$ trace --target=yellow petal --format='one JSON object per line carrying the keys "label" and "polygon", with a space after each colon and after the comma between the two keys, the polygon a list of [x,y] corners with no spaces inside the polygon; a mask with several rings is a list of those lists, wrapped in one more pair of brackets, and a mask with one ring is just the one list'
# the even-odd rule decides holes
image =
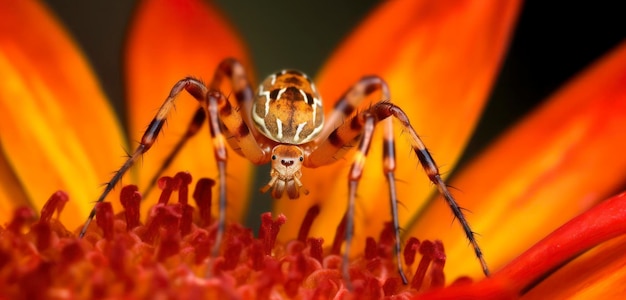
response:
{"label": "yellow petal", "polygon": [[[188,76],[193,76],[204,80],[207,85],[221,59],[232,57],[242,60],[245,66],[250,66],[247,56],[240,41],[221,15],[209,4],[203,1],[189,0],[180,1],[168,0],[141,1],[131,28],[126,51],[126,77],[128,99],[129,135],[134,142],[139,141],[144,131],[176,82]],[[138,172],[140,190],[144,189],[169,152],[185,131],[199,103],[184,91],[177,101],[176,106],[155,146],[145,155],[140,166],[135,168]],[[202,129],[187,145],[165,174],[172,175],[179,171],[189,171],[194,177],[194,181],[202,177],[217,178],[216,166],[208,129],[206,123]],[[228,162],[227,177],[229,206],[227,211],[230,219],[240,219],[245,208],[249,185],[251,181],[251,164],[245,159],[230,151]],[[155,198],[147,199],[147,203],[156,203]],[[230,91],[223,91],[228,95]]]}
{"label": "yellow petal", "polygon": [[0,121],[0,146],[9,170],[2,169],[1,200],[2,208],[11,207],[12,201],[26,198],[38,211],[52,193],[60,189],[67,191],[71,198],[61,218],[68,228],[74,228],[83,222],[101,190],[101,184],[107,180],[114,167],[120,163],[119,152],[123,145],[121,133],[113,113],[85,60],[75,45],[46,9],[33,1],[7,1],[3,6],[0,18],[0,110],[4,114]]}
{"label": "yellow petal", "polygon": [[[451,170],[464,147],[484,104],[505,50],[519,5],[517,1],[466,2],[450,1],[386,1],[337,49],[320,73],[318,84],[328,112],[341,94],[364,75],[378,74],[388,82],[391,92],[391,100],[405,110],[413,125],[433,154],[444,174]],[[311,235],[324,237],[328,241],[332,240],[335,229],[346,209],[347,197],[347,173],[352,159],[349,155],[334,165],[304,172],[303,182],[311,191],[310,196],[291,203],[279,202],[276,211],[284,212],[291,220],[302,220],[305,209],[313,203],[322,203],[319,221],[314,223]],[[379,132],[375,137],[358,191],[356,210],[356,248],[360,250],[364,235],[377,236],[385,222],[390,220],[387,185],[382,172],[382,136]],[[405,223],[417,212],[433,189],[398,125],[396,133],[398,169],[396,174],[399,198],[403,206],[400,210],[400,221]],[[286,239],[295,236],[298,226],[290,226],[281,232],[281,238]]]}
{"label": "yellow petal", "polygon": [[[626,158],[623,154],[626,142],[623,137],[626,121],[626,43],[622,43],[619,47],[554,95],[547,103],[503,136],[459,174],[451,184],[459,190],[457,194],[460,204],[471,212],[469,218],[474,230],[479,233],[481,246],[491,267],[496,269],[563,223],[622,187],[626,168]],[[449,269],[447,274],[480,276],[480,268],[462,233],[457,230],[450,230],[450,210],[441,203],[435,203],[409,233],[422,238],[442,238],[446,247]],[[442,231],[451,232],[442,237]]]}

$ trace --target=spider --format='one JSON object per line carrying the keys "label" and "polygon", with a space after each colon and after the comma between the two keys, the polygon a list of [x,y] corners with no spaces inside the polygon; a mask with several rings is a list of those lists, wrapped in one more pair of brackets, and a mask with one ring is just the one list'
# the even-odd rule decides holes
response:
{"label": "spider", "polygon": [[[128,169],[153,145],[178,95],[184,90],[196,99],[200,105],[179,145],[195,134],[207,118],[217,163],[219,186],[219,201],[218,232],[212,252],[216,257],[225,228],[227,143],[233,151],[257,165],[271,163],[270,180],[260,191],[265,192],[271,190],[271,196],[276,199],[286,196],[291,199],[297,199],[308,192],[301,182],[301,167],[314,168],[332,164],[347,153],[349,146],[358,144],[348,176],[349,193],[348,198],[344,255],[342,270],[344,278],[349,278],[347,264],[353,232],[354,206],[358,184],[362,175],[375,128],[380,123],[384,128],[383,170],[387,180],[395,239],[394,250],[398,271],[404,284],[408,283],[400,259],[401,243],[394,172],[396,165],[393,119],[397,120],[408,134],[411,145],[428,177],[437,188],[462,226],[465,233],[472,246],[484,272],[488,277],[489,271],[473,232],[463,213],[445,184],[434,161],[401,108],[390,102],[390,93],[386,82],[378,76],[366,76],[353,85],[336,103],[333,111],[325,117],[322,102],[313,82],[304,73],[293,70],[284,70],[268,76],[260,85],[255,96],[243,66],[236,59],[225,59],[219,65],[209,86],[191,76],[177,82],[149,125],[136,149],[108,183],[97,202],[102,202]],[[360,111],[355,111],[360,103],[374,92],[382,94],[382,100]],[[96,212],[95,205],[79,235],[83,237]],[[220,90],[225,81],[232,88],[234,97],[227,97]],[[177,146],[170,155],[159,172],[163,171],[181,147]]]}

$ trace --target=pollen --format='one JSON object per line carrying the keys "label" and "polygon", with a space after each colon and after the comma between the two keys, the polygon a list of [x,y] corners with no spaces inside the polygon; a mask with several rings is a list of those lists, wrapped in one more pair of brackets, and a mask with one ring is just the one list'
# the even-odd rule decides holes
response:
{"label": "pollen", "polygon": [[125,186],[119,194],[124,211],[115,213],[110,203],[104,202],[97,205],[96,219],[83,239],[78,238],[79,228],[69,231],[57,219],[69,197],[61,190],[51,196],[38,217],[32,209],[24,207],[15,210],[12,222],[0,227],[0,289],[7,298],[139,298],[174,297],[178,298],[303,299],[319,299],[355,297],[404,299],[444,285],[445,252],[440,241],[420,241],[413,237],[406,241],[401,258],[411,279],[408,285],[403,284],[397,272],[393,252],[394,238],[392,226],[388,223],[378,237],[367,237],[365,249],[349,262],[350,278],[342,278],[341,242],[345,233],[343,223],[338,225],[337,235],[332,244],[326,246],[323,239],[309,236],[310,228],[319,216],[320,206],[311,207],[302,221],[297,239],[284,243],[277,240],[280,228],[294,224],[283,215],[262,214],[259,232],[255,234],[239,223],[228,223],[217,257],[212,257],[211,251],[216,240],[217,224],[211,216],[212,188],[216,183],[209,179],[198,179],[191,195],[195,202],[195,207],[189,203],[191,176],[187,173],[179,173],[172,177],[164,177],[157,182],[162,191],[158,203],[152,207],[143,222],[140,214],[141,196],[136,186]]}

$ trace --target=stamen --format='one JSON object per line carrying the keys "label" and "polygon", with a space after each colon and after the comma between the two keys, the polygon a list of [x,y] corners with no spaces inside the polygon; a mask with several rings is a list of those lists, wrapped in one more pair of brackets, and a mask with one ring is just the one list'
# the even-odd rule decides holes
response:
{"label": "stamen", "polygon": [[60,265],[66,269],[74,263],[79,261],[84,258],[85,252],[80,245],[79,241],[72,241],[65,245],[62,249],[60,253]]}
{"label": "stamen", "polygon": [[187,204],[188,202],[189,185],[192,181],[192,176],[187,172],[179,172],[174,177],[179,185],[178,189],[179,199],[179,203],[183,204]]}
{"label": "stamen", "polygon": [[304,243],[305,242],[307,238],[313,222],[315,218],[319,215],[320,211],[320,209],[319,205],[315,205],[311,207],[310,207],[307,212],[303,221],[301,224],[298,236],[298,240]]}
{"label": "stamen", "polygon": [[414,262],[415,261],[415,257],[420,246],[420,243],[418,239],[414,237],[410,237],[408,241],[407,241],[403,252],[404,256],[405,263],[407,266],[411,266]]}
{"label": "stamen", "polygon": [[66,203],[70,199],[66,192],[58,191],[54,193],[44,205],[41,212],[40,222],[49,222],[53,215],[56,210],[57,215],[61,213]]}
{"label": "stamen", "polygon": [[15,210],[12,220],[7,226],[7,229],[15,234],[19,234],[23,228],[29,223],[36,220],[36,214],[34,210],[29,207],[20,207]]}
{"label": "stamen", "polygon": [[366,237],[366,242],[364,254],[365,258],[366,259],[370,260],[375,258],[378,257],[377,244],[373,237]]}
{"label": "stamen", "polygon": [[102,229],[104,238],[110,241],[113,237],[114,233],[114,218],[113,209],[111,203],[107,202],[100,202],[96,204],[96,217],[97,225]]}
{"label": "stamen", "polygon": [[177,190],[180,184],[180,179],[178,178],[174,178],[166,176],[162,177],[158,180],[158,185],[159,187],[162,191],[158,201],[159,204],[166,204],[168,203],[172,193],[175,190]]}
{"label": "stamen", "polygon": [[309,246],[310,255],[321,263],[322,263],[323,257],[323,248],[322,250],[323,239],[321,238],[307,238],[307,243]]}
{"label": "stamen", "polygon": [[391,278],[387,278],[387,279],[383,285],[383,291],[385,296],[392,296],[397,294],[402,286],[402,280],[398,277],[389,277]]}
{"label": "stamen", "polygon": [[341,246],[345,238],[346,232],[346,227],[347,217],[344,213],[344,215],[339,225],[338,225],[331,250],[331,253],[334,254],[339,255],[341,252]]}
{"label": "stamen", "polygon": [[262,223],[259,232],[259,239],[262,239],[264,243],[264,252],[266,255],[270,255],[274,246],[280,228],[286,221],[286,217],[281,213],[274,222],[270,212],[261,214]]}
{"label": "stamen", "polygon": [[445,263],[446,258],[442,242],[437,239],[434,243],[434,251],[432,255],[431,272],[430,270],[431,282],[431,288],[443,287],[445,283],[445,276],[443,270]]}
{"label": "stamen", "polygon": [[226,245],[225,250],[223,255],[224,257],[224,263],[221,270],[233,270],[238,265],[240,257],[244,247],[244,244],[239,238],[236,234],[228,234],[230,238],[226,240]]}
{"label": "stamen", "polygon": [[440,241],[433,242],[426,240],[420,244],[419,252],[422,256],[414,277],[411,283],[411,287],[420,291],[424,282],[425,275],[431,262],[435,261],[431,267],[431,275],[442,276],[437,278],[431,278],[431,287],[439,286],[443,279],[443,265],[445,261],[445,255],[443,251],[443,247]]}
{"label": "stamen", "polygon": [[163,218],[168,221],[164,222],[163,227],[165,230],[161,231],[160,241],[159,245],[157,249],[157,260],[161,262],[165,261],[166,259],[179,253],[180,251],[180,236],[177,230],[171,228],[173,224],[168,224],[173,221],[173,218],[176,218],[176,215],[168,214],[172,211],[168,211],[167,217]]}
{"label": "stamen", "polygon": [[125,211],[125,215],[127,227],[127,231],[130,231],[140,225],[140,205],[142,197],[138,190],[137,186],[133,185],[129,185],[124,187],[123,187],[120,193],[120,201]]}
{"label": "stamen", "polygon": [[180,231],[181,237],[184,237],[188,235],[192,230],[193,216],[194,208],[188,204],[186,203],[181,203],[182,211],[182,216],[180,222]]}
{"label": "stamen", "polygon": [[212,223],[211,215],[212,195],[212,187],[215,185],[215,181],[207,178],[201,178],[196,184],[195,191],[194,189],[193,197],[199,210],[200,218],[200,226],[205,227]]}
{"label": "stamen", "polygon": [[[188,188],[191,177],[186,172],[160,180],[162,189],[161,202],[152,208],[145,225],[139,222],[139,207],[141,197],[136,186],[123,187],[119,198],[125,208],[124,217],[115,217],[111,203],[103,202],[96,205],[96,223],[99,229],[83,241],[69,235],[67,230],[51,216],[61,210],[68,196],[61,192],[55,193],[44,207],[40,221],[32,225],[29,235],[19,233],[23,226],[35,214],[26,208],[18,209],[12,221],[7,228],[18,236],[33,237],[36,247],[30,247],[31,255],[37,256],[30,275],[21,275],[16,281],[23,285],[35,276],[47,284],[41,290],[50,293],[50,286],[56,286],[54,273],[64,277],[58,280],[73,281],[78,286],[88,283],[88,296],[109,298],[137,293],[142,278],[150,278],[150,288],[155,292],[170,291],[174,288],[199,295],[226,297],[235,295],[242,298],[258,297],[311,298],[400,298],[413,296],[416,290],[426,290],[443,286],[445,257],[443,246],[439,241],[421,243],[413,237],[407,241],[403,254],[407,267],[413,263],[418,249],[422,256],[410,286],[405,286],[397,275],[392,249],[395,237],[391,223],[387,223],[377,239],[368,236],[363,255],[349,261],[349,278],[344,278],[342,271],[343,256],[339,255],[345,236],[346,215],[342,219],[329,254],[323,252],[323,238],[308,237],[309,231],[321,208],[317,205],[310,208],[301,225],[297,240],[278,246],[276,240],[280,229],[286,222],[286,216],[280,215],[274,220],[270,212],[261,215],[262,222],[258,239],[253,236],[251,230],[235,223],[227,225],[223,235],[221,256],[211,257],[217,226],[206,221],[210,218],[194,218],[194,208],[187,204]],[[212,180],[200,179],[192,196],[200,206],[199,214],[210,215]],[[177,189],[179,194],[178,203],[167,204],[169,196]],[[3,257],[24,258],[11,253],[5,255],[0,248],[0,267]],[[206,274],[206,267],[212,267],[210,278],[199,278],[196,274]],[[93,277],[73,279],[78,271]],[[204,229],[196,224],[201,222],[207,224]],[[140,295],[153,295],[151,290]],[[99,278],[106,273],[107,279]]]}

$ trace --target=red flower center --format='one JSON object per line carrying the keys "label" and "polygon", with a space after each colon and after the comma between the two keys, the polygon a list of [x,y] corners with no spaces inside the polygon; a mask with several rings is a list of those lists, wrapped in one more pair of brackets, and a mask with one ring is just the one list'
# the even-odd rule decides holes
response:
{"label": "red flower center", "polygon": [[[76,232],[70,233],[52,215],[60,213],[68,199],[64,191],[53,194],[42,210],[40,220],[34,223],[34,213],[28,208],[17,209],[11,223],[1,229],[0,262],[2,289],[16,296],[23,290],[29,297],[78,296],[90,298],[128,296],[142,297],[155,295],[241,297],[267,298],[274,297],[331,298],[349,293],[341,274],[341,246],[345,236],[344,222],[338,225],[336,238],[328,249],[324,249],[323,239],[309,236],[309,231],[320,210],[318,206],[310,207],[301,225],[297,240],[282,244],[276,240],[280,227],[286,225],[287,218],[281,214],[274,220],[270,212],[261,215],[261,226],[256,238],[249,229],[235,222],[226,227],[219,257],[212,258],[211,253],[217,234],[217,223],[211,217],[211,189],[214,184],[212,180],[202,179],[197,182],[193,195],[195,208],[188,204],[190,177],[189,173],[179,173],[172,177],[163,177],[159,182],[162,193],[157,204],[151,210],[144,225],[140,220],[141,195],[135,186],[127,186],[122,189],[120,199],[125,211],[115,215],[110,202],[97,203],[96,226],[91,226],[84,239],[78,239]],[[442,243],[409,238],[405,244],[402,256],[411,280],[409,285],[403,285],[395,267],[393,250],[394,236],[391,224],[387,224],[377,239],[368,236],[364,251],[348,263],[353,296],[373,298],[396,295],[408,297],[422,291],[443,286],[445,256]],[[168,203],[175,191],[178,195],[178,203]],[[418,251],[421,257],[413,269]]]}

